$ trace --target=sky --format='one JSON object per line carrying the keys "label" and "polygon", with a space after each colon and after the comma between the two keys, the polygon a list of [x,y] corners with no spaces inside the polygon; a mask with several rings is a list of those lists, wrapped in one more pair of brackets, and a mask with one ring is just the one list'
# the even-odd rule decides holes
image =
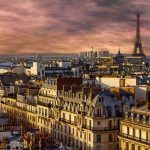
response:
{"label": "sky", "polygon": [[113,53],[117,53],[119,48],[122,53],[132,53],[134,45],[135,32],[136,24],[136,13],[140,11],[141,17],[141,34],[144,52],[147,54],[150,54],[150,9],[150,0],[0,0],[0,53],[6,54],[7,53],[78,53],[76,52],[91,50],[92,45],[94,50],[102,50],[106,49]]}

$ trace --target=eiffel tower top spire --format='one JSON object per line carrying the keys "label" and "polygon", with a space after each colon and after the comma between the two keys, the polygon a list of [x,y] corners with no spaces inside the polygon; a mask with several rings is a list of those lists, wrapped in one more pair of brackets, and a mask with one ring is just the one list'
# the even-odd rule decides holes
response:
{"label": "eiffel tower top spire", "polygon": [[133,56],[145,56],[144,51],[143,53],[143,48],[141,40],[140,29],[140,15],[138,12],[137,16],[137,20],[136,33],[135,41],[134,45]]}

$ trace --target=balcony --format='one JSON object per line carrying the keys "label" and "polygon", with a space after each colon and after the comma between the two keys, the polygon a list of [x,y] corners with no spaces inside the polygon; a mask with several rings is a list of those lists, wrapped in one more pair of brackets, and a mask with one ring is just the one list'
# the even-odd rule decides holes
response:
{"label": "balcony", "polygon": [[41,101],[37,101],[37,105],[41,105],[45,107],[51,108],[53,106],[49,103],[45,103]]}
{"label": "balcony", "polygon": [[61,121],[65,123],[72,124],[70,125],[75,125],[76,127],[77,123],[75,121],[71,121],[63,118],[60,118],[60,122]]}
{"label": "balcony", "polygon": [[32,101],[27,101],[27,104],[34,106],[36,106],[36,102],[35,101],[31,102]]}
{"label": "balcony", "polygon": [[82,115],[80,116],[85,116],[86,114],[86,112],[78,111],[78,114]]}
{"label": "balcony", "polygon": [[14,104],[7,102],[3,102],[2,104],[6,105],[17,108],[21,110],[27,111],[27,108],[25,106],[21,107],[20,107],[15,104]]}
{"label": "balcony", "polygon": [[62,110],[63,108],[63,106],[54,105],[56,106],[53,107],[59,110]]}
{"label": "balcony", "polygon": [[39,97],[40,96],[51,98],[53,99],[57,96],[53,96],[49,94],[39,93]]}
{"label": "balcony", "polygon": [[122,133],[118,136],[125,138],[129,139],[127,140],[132,140],[136,142],[150,145],[150,140],[146,139],[143,139],[139,137],[137,137],[130,135]]}
{"label": "balcony", "polygon": [[84,124],[82,124],[82,128],[83,128],[94,131],[108,131],[119,130],[119,128],[115,127],[110,127],[112,128],[108,127],[96,127],[88,126]]}

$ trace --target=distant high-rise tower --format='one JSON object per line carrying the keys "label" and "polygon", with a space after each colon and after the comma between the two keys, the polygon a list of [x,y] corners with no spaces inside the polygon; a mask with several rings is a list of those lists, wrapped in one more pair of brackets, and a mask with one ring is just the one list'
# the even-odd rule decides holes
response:
{"label": "distant high-rise tower", "polygon": [[137,17],[137,21],[136,34],[134,48],[133,52],[133,56],[141,56],[145,57],[145,53],[144,55],[141,39],[140,30],[140,15],[138,12]]}

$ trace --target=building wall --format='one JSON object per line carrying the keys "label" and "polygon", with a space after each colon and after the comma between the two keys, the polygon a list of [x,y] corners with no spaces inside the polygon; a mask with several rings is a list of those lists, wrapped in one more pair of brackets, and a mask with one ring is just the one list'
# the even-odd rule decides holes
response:
{"label": "building wall", "polygon": [[11,72],[11,69],[9,68],[0,68],[0,74],[2,74],[6,73]]}
{"label": "building wall", "polygon": [[131,108],[131,112],[127,112],[124,119],[121,121],[120,128],[119,140],[120,149],[123,150],[149,150],[150,148],[150,126],[148,117],[150,116],[149,112],[147,112],[146,108],[144,109],[137,108],[133,108],[132,110]]}
{"label": "building wall", "polygon": [[[112,97],[108,95],[104,96],[104,95],[99,96],[99,93],[96,97],[92,96],[101,89],[95,89],[82,87],[78,93],[73,92],[77,91],[70,86],[75,83],[79,85],[82,83],[82,79],[76,78],[74,80],[70,78],[56,78],[56,80],[52,80],[47,86],[43,86],[39,94],[36,98],[34,105],[30,101],[24,100],[28,98],[27,97],[19,95],[21,97],[17,100],[13,99],[4,98],[4,102],[7,102],[1,105],[8,114],[9,114],[13,121],[16,119],[17,124],[23,122],[27,128],[38,127],[41,132],[48,133],[54,142],[59,144],[63,142],[74,149],[72,150],[79,150],[83,149],[90,150],[118,150],[118,143],[117,136],[119,128],[119,124],[121,117],[118,117],[115,112],[115,106],[122,107],[121,99],[112,99]],[[62,85],[68,83],[68,87],[72,88],[68,90],[63,89]],[[110,117],[107,111],[107,106],[111,106],[112,109]],[[85,95],[90,93],[89,97]],[[82,97],[86,97],[83,99],[86,101],[83,101]],[[58,93],[55,92],[58,91]]]}
{"label": "building wall", "polygon": [[25,73],[25,69],[23,65],[23,64],[12,68],[12,72],[18,74],[24,74]]}
{"label": "building wall", "polygon": [[110,77],[96,77],[96,83],[101,85],[102,87],[102,88],[117,87],[132,86],[136,86],[136,78],[124,78]]}
{"label": "building wall", "polygon": [[137,81],[136,78],[125,78],[125,86],[136,86],[137,85]]}
{"label": "building wall", "polygon": [[96,79],[102,87],[102,88],[115,87],[120,87],[120,78],[116,78],[110,77],[111,78],[107,77],[96,77]]}
{"label": "building wall", "polygon": [[64,62],[66,61],[60,61],[62,62],[58,62],[58,66],[61,67],[66,68],[67,67],[71,67],[71,62],[66,62],[68,61]]}
{"label": "building wall", "polygon": [[45,65],[42,64],[37,62],[33,62],[33,64],[31,68],[25,68],[25,73],[28,75],[36,75],[40,77],[44,77],[45,75]]}

